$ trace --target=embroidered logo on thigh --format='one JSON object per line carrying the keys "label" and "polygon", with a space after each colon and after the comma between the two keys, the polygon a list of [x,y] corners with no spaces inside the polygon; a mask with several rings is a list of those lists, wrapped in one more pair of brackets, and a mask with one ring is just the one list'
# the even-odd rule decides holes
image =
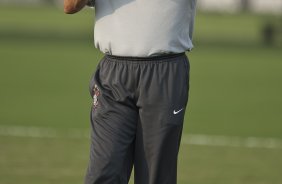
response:
{"label": "embroidered logo on thigh", "polygon": [[93,95],[94,93],[93,98],[93,108],[96,109],[99,103],[98,100],[98,96],[100,95],[100,91],[97,85],[95,83],[93,90]]}

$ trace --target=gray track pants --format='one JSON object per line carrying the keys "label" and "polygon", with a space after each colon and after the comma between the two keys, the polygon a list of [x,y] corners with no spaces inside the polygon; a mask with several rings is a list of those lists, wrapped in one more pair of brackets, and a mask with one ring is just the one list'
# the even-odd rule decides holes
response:
{"label": "gray track pants", "polygon": [[92,128],[90,154],[90,160],[85,179],[85,184],[127,184],[134,164],[135,184],[177,184],[177,160],[182,131],[185,109],[188,101],[189,79],[189,62],[185,54],[181,54],[148,58],[138,58],[106,56],[101,60],[90,82],[90,91],[93,98],[93,105],[91,109],[91,122]]}

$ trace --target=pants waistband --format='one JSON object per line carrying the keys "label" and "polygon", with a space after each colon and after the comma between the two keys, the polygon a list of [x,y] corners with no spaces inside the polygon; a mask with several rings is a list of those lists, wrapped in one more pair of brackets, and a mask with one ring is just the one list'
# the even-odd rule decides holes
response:
{"label": "pants waistband", "polygon": [[156,62],[161,61],[161,62],[170,60],[171,59],[177,58],[182,56],[186,56],[185,55],[184,51],[183,53],[171,54],[161,55],[157,56],[145,57],[133,57],[121,56],[109,55],[105,55],[105,58],[110,61],[119,62]]}

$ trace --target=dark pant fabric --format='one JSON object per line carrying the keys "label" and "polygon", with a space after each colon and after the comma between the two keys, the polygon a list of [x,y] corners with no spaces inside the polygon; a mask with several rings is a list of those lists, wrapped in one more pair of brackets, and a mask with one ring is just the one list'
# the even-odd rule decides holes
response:
{"label": "dark pant fabric", "polygon": [[90,160],[85,179],[85,184],[127,184],[129,180],[133,166],[134,164],[134,176],[135,184],[177,184],[177,160],[182,132],[185,110],[188,101],[189,79],[189,62],[187,57],[184,53],[171,55],[161,56],[146,58],[120,57],[107,55],[99,62],[96,70],[91,79],[90,86],[90,91],[93,98],[93,104],[91,110],[91,135]]}

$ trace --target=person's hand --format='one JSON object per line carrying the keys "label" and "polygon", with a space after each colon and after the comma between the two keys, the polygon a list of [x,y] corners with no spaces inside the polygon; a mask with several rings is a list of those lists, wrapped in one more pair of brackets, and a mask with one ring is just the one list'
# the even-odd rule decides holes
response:
{"label": "person's hand", "polygon": [[64,12],[67,14],[73,14],[78,12],[85,7],[86,4],[87,6],[88,0],[64,0]]}

